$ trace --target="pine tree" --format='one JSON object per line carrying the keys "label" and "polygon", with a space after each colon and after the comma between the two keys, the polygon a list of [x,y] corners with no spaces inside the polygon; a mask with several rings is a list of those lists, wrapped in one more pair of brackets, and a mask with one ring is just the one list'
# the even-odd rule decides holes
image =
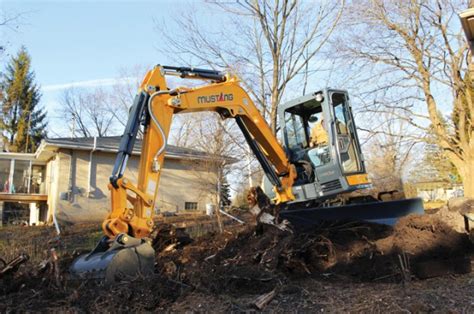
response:
{"label": "pine tree", "polygon": [[416,182],[433,181],[437,181],[449,183],[461,183],[461,178],[456,168],[445,155],[441,148],[437,144],[431,143],[433,144],[426,144],[424,148],[424,155],[414,170],[411,174],[411,181]]}
{"label": "pine tree", "polygon": [[230,195],[230,187],[225,178],[224,176],[224,178],[222,181],[220,191],[220,197],[221,203],[223,206],[227,206],[231,204]]}
{"label": "pine tree", "polygon": [[1,85],[3,89],[2,110],[2,117],[0,121],[0,129],[4,142],[10,151],[17,152],[34,152],[38,146],[42,138],[46,137],[46,114],[39,105],[41,95],[38,87],[34,81],[35,75],[31,67],[31,58],[23,46],[16,56],[12,57],[2,78]]}

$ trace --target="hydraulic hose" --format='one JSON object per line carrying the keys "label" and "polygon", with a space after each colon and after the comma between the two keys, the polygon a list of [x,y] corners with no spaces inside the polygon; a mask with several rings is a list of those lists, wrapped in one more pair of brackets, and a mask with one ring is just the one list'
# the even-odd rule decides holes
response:
{"label": "hydraulic hose", "polygon": [[158,91],[152,94],[149,99],[148,102],[148,111],[153,122],[157,127],[163,140],[163,145],[159,148],[154,157],[154,160],[157,160],[158,156],[162,154],[166,147],[167,143],[167,139],[165,134],[160,124],[156,118],[153,112],[151,107],[152,103],[152,101],[156,96],[165,94],[169,94],[170,93],[169,89],[164,91]]}

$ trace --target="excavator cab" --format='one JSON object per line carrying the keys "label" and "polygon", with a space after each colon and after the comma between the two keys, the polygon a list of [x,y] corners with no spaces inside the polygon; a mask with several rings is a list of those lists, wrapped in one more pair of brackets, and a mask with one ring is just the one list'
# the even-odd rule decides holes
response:
{"label": "excavator cab", "polygon": [[[281,105],[278,109],[278,117],[281,130],[280,139],[291,163],[297,167],[297,178],[293,187],[293,194],[297,203],[316,200],[320,202],[341,194],[371,187],[366,171],[347,91],[329,89],[325,89],[301,97]],[[264,189],[267,194],[272,195],[269,180],[264,180]]]}
{"label": "excavator cab", "polygon": [[[385,224],[394,224],[399,218],[412,213],[422,214],[424,210],[420,198],[388,201],[383,202],[372,196],[349,197],[347,193],[370,188],[372,187],[368,177],[347,91],[327,88],[298,98],[278,106],[278,117],[280,128],[280,138],[290,162],[295,165],[297,177],[291,190],[296,199],[283,205],[280,216],[289,220],[298,228],[312,227],[320,220],[362,220]],[[268,196],[273,196],[270,181],[264,176],[263,189]]]}

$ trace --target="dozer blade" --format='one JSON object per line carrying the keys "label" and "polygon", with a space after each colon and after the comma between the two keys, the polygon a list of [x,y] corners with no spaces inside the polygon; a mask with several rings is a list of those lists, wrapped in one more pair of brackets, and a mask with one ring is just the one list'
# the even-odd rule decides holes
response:
{"label": "dozer blade", "polygon": [[119,234],[113,242],[106,237],[103,238],[92,252],[78,257],[73,263],[70,269],[71,274],[76,277],[83,279],[92,279],[105,280],[106,283],[113,283],[125,279],[131,279],[152,274],[154,270],[154,264],[155,252],[151,245],[149,240],[134,238],[125,234]]}
{"label": "dozer blade", "polygon": [[410,214],[424,214],[423,201],[419,198],[408,199],[392,201],[368,202],[367,203],[353,204],[341,206],[326,207],[308,208],[304,207],[298,208],[298,204],[294,204],[292,208],[280,212],[280,217],[288,220],[298,229],[304,229],[312,227],[322,221],[341,220],[361,220],[381,224],[394,225],[400,218]]}

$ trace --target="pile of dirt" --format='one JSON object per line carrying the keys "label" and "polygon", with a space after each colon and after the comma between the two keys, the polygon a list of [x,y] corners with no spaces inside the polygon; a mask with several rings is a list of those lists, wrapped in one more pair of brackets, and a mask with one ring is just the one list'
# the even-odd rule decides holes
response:
{"label": "pile of dirt", "polygon": [[393,235],[386,239],[378,242],[378,248],[382,251],[387,251],[393,254],[404,254],[408,256],[409,260],[407,267],[411,267],[411,271],[420,278],[426,278],[433,277],[450,273],[467,273],[471,271],[470,255],[472,254],[472,245],[466,232],[459,232],[451,219],[446,222],[445,218],[444,211],[440,211],[436,214],[430,215],[412,215],[402,218],[395,226]]}
{"label": "pile of dirt", "polygon": [[428,257],[436,257],[440,255],[458,255],[463,253],[470,245],[465,233],[461,233],[445,222],[443,218],[437,215],[410,215],[400,219],[394,227],[393,234],[384,240],[383,243],[392,242],[392,248],[383,248],[383,244],[378,247],[382,250],[404,252],[413,256]]}
{"label": "pile of dirt", "polygon": [[432,216],[437,217],[441,220],[447,225],[456,231],[462,233],[466,231],[464,215],[471,212],[474,213],[474,200],[462,198],[456,198],[449,201],[447,205],[431,210]]}
{"label": "pile of dirt", "polygon": [[108,286],[92,281],[80,281],[68,280],[67,276],[63,276],[57,281],[53,277],[44,274],[40,276],[32,272],[20,272],[7,280],[3,279],[0,284],[0,312],[5,313],[14,309],[20,312],[40,311],[65,312],[85,311],[104,312],[126,311],[139,312],[155,310],[164,310],[174,303],[183,292],[183,286],[164,277],[157,275],[129,282],[125,281],[112,286]]}
{"label": "pile of dirt", "polygon": [[[15,309],[22,311],[42,310],[61,311],[69,310],[98,311],[152,311],[166,309],[204,311],[241,311],[253,308],[256,296],[285,295],[279,299],[280,305],[285,306],[285,297],[291,310],[291,300],[306,300],[301,308],[328,308],[321,304],[308,304],[309,288],[315,285],[319,287],[315,295],[320,301],[328,296],[320,295],[330,286],[335,287],[333,293],[357,283],[384,284],[394,284],[415,279],[470,272],[470,258],[473,252],[473,247],[466,234],[457,231],[444,221],[442,214],[413,215],[403,218],[394,227],[354,221],[322,222],[311,231],[301,232],[280,229],[270,225],[257,226],[251,224],[227,226],[222,233],[215,232],[193,239],[181,228],[163,224],[155,231],[153,245],[156,251],[155,275],[123,282],[113,286],[105,286],[99,282],[73,280],[68,274],[69,265],[77,254],[63,252],[57,263],[50,255],[45,256],[45,263],[29,262],[7,277],[0,279],[0,312]],[[70,248],[75,235],[72,229],[64,235]],[[301,282],[306,288],[299,288]]]}
{"label": "pile of dirt", "polygon": [[337,275],[361,282],[382,281],[398,282],[412,277],[425,278],[451,273],[470,273],[470,256],[472,252],[472,245],[466,234],[457,232],[447,225],[436,215],[413,215],[404,218],[394,227],[354,221],[323,223],[311,232],[299,233],[286,232],[268,225],[262,234],[256,233],[254,227],[241,228],[222,234],[215,234],[199,239],[188,245],[181,248],[158,252],[156,261],[157,270],[160,274],[194,287],[198,287],[215,293],[224,292],[234,295],[240,295],[270,292],[280,282],[306,276]]}

